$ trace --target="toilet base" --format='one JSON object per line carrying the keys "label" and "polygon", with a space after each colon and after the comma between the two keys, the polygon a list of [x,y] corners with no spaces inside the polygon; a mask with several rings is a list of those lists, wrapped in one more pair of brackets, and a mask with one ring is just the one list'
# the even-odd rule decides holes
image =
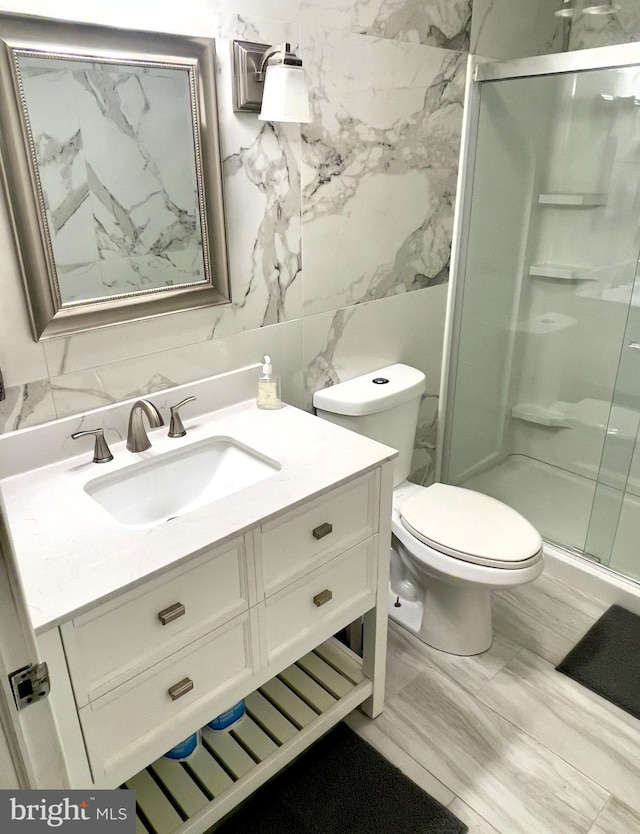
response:
{"label": "toilet base", "polygon": [[[481,588],[470,588],[436,581],[437,589],[427,589],[425,601],[408,601],[389,590],[389,615],[391,619],[415,635],[426,644],[446,653],[463,656],[476,655],[488,650],[492,641],[491,590]],[[400,606],[395,606],[399,598]]]}

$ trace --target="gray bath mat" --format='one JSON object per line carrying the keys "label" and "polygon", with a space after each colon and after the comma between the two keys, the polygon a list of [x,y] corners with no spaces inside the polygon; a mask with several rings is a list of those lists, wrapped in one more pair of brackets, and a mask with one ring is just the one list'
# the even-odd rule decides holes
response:
{"label": "gray bath mat", "polygon": [[640,720],[640,616],[614,604],[598,620],[556,668],[561,672],[600,695]]}
{"label": "gray bath mat", "polygon": [[216,830],[214,834],[462,834],[469,829],[443,806],[423,791],[345,725],[340,724],[285,770],[261,788]]}

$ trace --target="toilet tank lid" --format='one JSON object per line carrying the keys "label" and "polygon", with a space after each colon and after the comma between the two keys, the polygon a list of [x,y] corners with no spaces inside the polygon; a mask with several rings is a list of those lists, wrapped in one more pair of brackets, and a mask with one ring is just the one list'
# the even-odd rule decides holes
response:
{"label": "toilet tank lid", "polygon": [[356,416],[370,414],[386,410],[421,396],[427,387],[424,373],[412,367],[402,364],[394,364],[317,391],[313,394],[313,403],[316,409],[343,415]]}

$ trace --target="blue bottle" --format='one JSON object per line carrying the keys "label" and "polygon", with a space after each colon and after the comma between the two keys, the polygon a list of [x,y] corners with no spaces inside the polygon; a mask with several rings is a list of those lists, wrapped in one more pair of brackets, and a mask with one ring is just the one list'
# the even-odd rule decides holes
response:
{"label": "blue bottle", "polygon": [[214,730],[225,730],[229,728],[242,718],[245,713],[245,701],[243,699],[227,710],[215,718],[208,722],[207,726]]}
{"label": "blue bottle", "polygon": [[200,741],[200,731],[197,731],[165,753],[163,756],[174,761],[185,761],[196,749]]}

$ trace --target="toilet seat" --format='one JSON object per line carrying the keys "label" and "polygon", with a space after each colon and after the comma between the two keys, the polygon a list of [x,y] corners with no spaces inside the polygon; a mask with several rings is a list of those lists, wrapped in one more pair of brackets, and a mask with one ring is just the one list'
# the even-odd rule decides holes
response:
{"label": "toilet seat", "polygon": [[537,530],[516,511],[499,501],[483,494],[460,487],[437,483],[428,487],[419,489],[400,503],[398,510],[402,526],[417,539],[437,551],[460,560],[487,567],[506,569],[520,569],[530,566],[540,559],[542,551],[542,540]]}

